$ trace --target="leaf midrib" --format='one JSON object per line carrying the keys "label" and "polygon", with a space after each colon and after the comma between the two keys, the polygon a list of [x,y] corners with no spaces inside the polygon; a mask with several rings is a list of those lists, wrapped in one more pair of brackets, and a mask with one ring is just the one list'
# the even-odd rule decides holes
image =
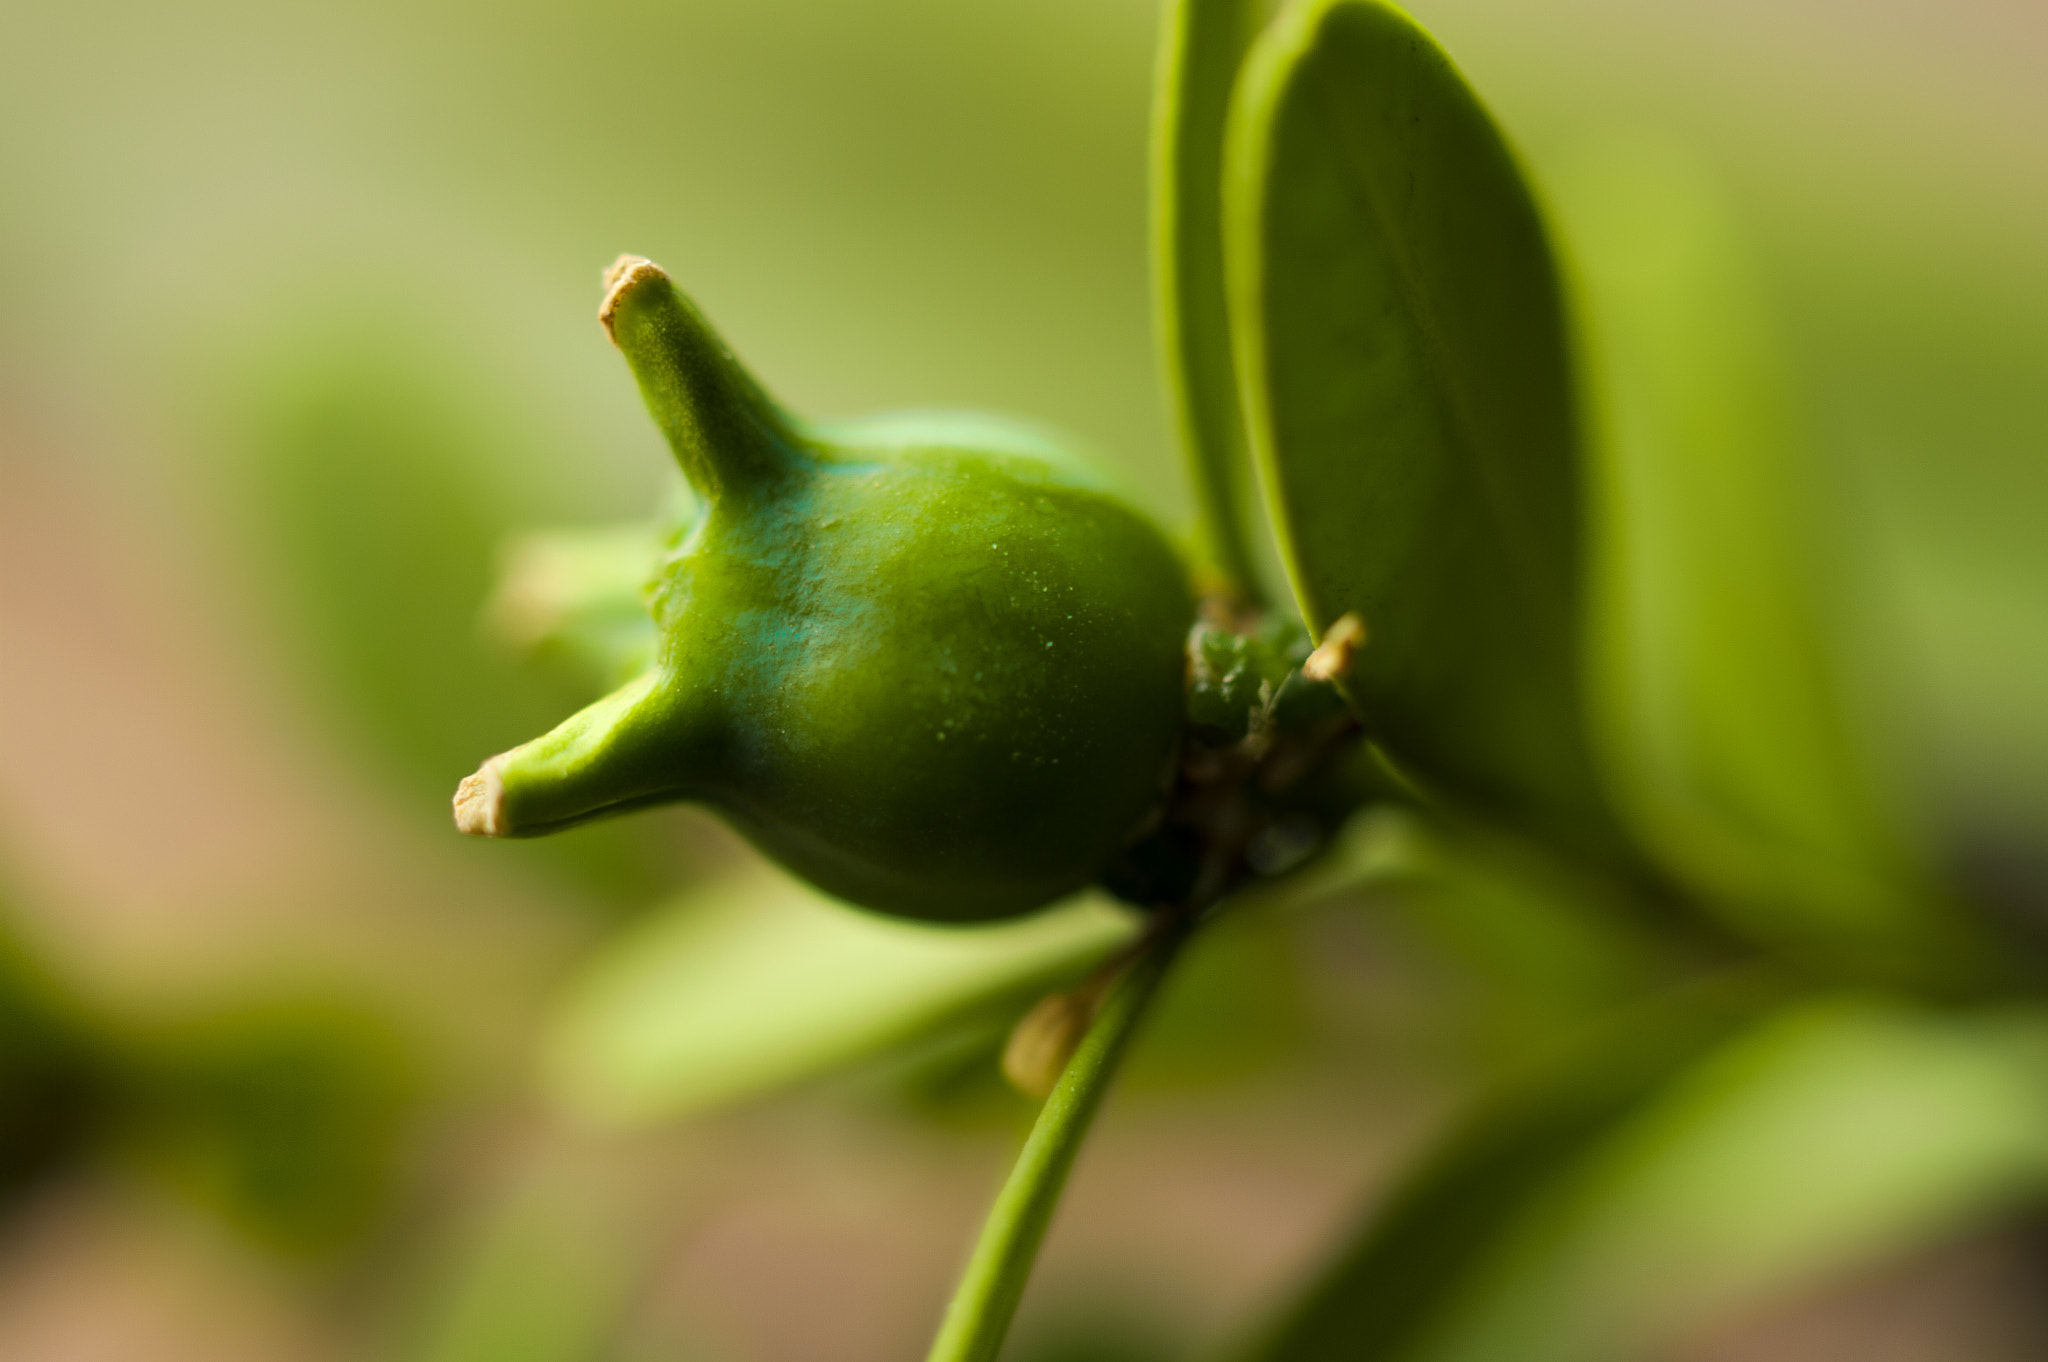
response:
{"label": "leaf midrib", "polygon": [[1389,212],[1372,187],[1372,179],[1357,168],[1371,163],[1370,154],[1357,146],[1347,121],[1336,108],[1337,95],[1318,82],[1311,88],[1312,109],[1338,150],[1346,192],[1379,238],[1392,265],[1396,296],[1420,338],[1431,395],[1454,455],[1470,468],[1482,490],[1496,540],[1503,545],[1517,570],[1508,574],[1512,588],[1541,613],[1547,591],[1535,584],[1543,580],[1542,558],[1517,531],[1509,506],[1511,499],[1473,433],[1465,409],[1467,405],[1438,322],[1419,280],[1419,273]]}

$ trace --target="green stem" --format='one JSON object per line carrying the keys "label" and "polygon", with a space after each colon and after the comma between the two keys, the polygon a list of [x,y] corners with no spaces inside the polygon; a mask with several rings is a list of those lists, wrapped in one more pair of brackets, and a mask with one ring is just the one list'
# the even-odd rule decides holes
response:
{"label": "green stem", "polygon": [[994,1204],[926,1362],[993,1362],[998,1354],[1074,1160],[1126,1046],[1186,930],[1176,926],[1163,931],[1109,992],[1087,1035],[1044,1104],[1005,1185]]}

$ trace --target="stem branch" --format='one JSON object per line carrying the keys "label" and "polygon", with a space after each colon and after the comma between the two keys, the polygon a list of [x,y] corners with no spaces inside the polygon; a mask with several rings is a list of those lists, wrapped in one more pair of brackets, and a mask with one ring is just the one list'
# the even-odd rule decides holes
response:
{"label": "stem branch", "polygon": [[995,1362],[1074,1160],[1126,1046],[1186,931],[1184,923],[1169,923],[1112,988],[1087,1035],[1044,1104],[1006,1184],[997,1197],[926,1362]]}

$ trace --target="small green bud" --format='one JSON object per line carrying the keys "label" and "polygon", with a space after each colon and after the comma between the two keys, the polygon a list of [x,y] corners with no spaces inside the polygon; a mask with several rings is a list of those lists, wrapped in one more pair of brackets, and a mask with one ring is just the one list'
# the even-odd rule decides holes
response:
{"label": "small green bud", "polygon": [[1326,683],[1330,677],[1310,675],[1315,654],[1308,633],[1297,620],[1272,612],[1252,621],[1204,617],[1193,626],[1186,641],[1189,663],[1187,718],[1196,729],[1213,737],[1258,740],[1281,731],[1302,732],[1315,730],[1345,711],[1342,697]]}
{"label": "small green bud", "polygon": [[658,564],[647,598],[657,631],[651,667],[545,736],[490,760],[457,791],[455,821],[465,833],[525,837],[659,802],[692,799],[715,808],[767,853],[828,892],[882,911],[938,920],[977,920],[1025,911],[1086,885],[1157,813],[1171,778],[1183,707],[1183,633],[1193,610],[1185,570],[1165,538],[1045,436],[984,417],[909,415],[815,428],[786,413],[759,387],[657,265],[629,256],[608,270],[601,319],[627,360],[704,513]]}

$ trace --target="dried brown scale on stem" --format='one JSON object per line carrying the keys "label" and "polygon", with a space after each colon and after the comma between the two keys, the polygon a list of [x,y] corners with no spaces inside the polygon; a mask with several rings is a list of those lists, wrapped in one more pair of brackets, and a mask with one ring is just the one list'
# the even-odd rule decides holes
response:
{"label": "dried brown scale on stem", "polygon": [[1140,936],[1102,962],[1075,989],[1045,995],[1015,1024],[1005,1044],[1000,1064],[1005,1078],[1014,1088],[1037,1101],[1047,1098],[1090,1029],[1111,987],[1133,963],[1142,958],[1170,931],[1178,931],[1190,916],[1185,910],[1170,908],[1155,913]]}
{"label": "dried brown scale on stem", "polygon": [[1365,621],[1358,613],[1352,612],[1339,617],[1326,631],[1320,644],[1302,665],[1302,674],[1311,680],[1330,682],[1341,681],[1348,676],[1354,656],[1370,639]]}
{"label": "dried brown scale on stem", "polygon": [[1047,1098],[1093,1024],[1108,993],[1125,972],[1169,935],[1183,930],[1196,914],[1183,905],[1160,909],[1152,915],[1142,934],[1102,962],[1075,989],[1045,995],[1012,1027],[1001,1058],[1001,1070],[1012,1087],[1037,1101]]}

